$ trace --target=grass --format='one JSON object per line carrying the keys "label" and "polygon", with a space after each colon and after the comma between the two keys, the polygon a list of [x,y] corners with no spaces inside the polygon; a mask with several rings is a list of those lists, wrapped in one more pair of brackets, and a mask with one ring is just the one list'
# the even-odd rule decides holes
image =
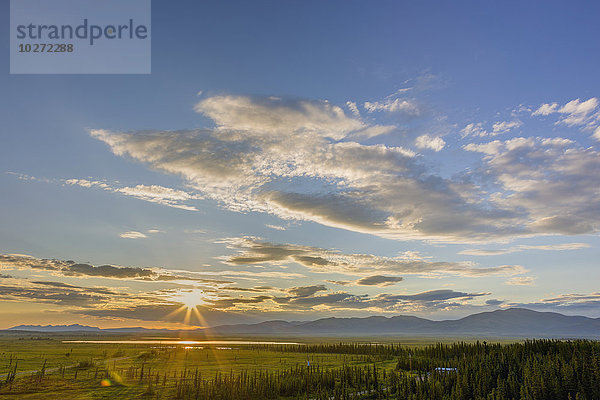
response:
{"label": "grass", "polygon": [[[396,359],[376,355],[315,353],[288,351],[283,352],[272,346],[226,345],[210,345],[105,344],[63,343],[64,340],[129,340],[142,338],[134,335],[122,336],[90,334],[73,336],[57,334],[32,335],[28,334],[11,334],[0,336],[0,399],[88,399],[173,398],[183,390],[182,385],[198,385],[198,381],[217,380],[220,376],[239,377],[243,375],[274,373],[291,374],[306,369],[307,361],[320,371],[339,369],[343,366],[369,368],[374,365],[380,370],[393,371],[396,366]],[[403,346],[420,347],[438,341],[419,338],[400,338]],[[333,338],[303,340],[286,337],[285,341],[312,343],[335,342]],[[357,341],[371,343],[392,342],[391,338],[381,339],[364,338]],[[16,376],[13,381],[6,375],[14,371],[16,363]]]}

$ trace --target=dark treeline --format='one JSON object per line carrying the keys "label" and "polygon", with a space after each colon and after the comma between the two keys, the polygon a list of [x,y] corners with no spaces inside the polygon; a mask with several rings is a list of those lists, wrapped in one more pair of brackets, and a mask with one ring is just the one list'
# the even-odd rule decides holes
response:
{"label": "dark treeline", "polygon": [[337,343],[335,344],[321,344],[299,345],[267,345],[255,346],[255,348],[263,348],[274,351],[301,353],[307,353],[338,354],[383,356],[389,358],[405,354],[408,354],[409,348],[396,344],[381,344],[347,343]]}
{"label": "dark treeline", "polygon": [[[424,380],[408,391],[400,385],[398,389],[403,394],[399,398],[464,399],[574,399],[600,399],[600,343],[591,341],[569,341],[535,340],[517,344],[505,345],[480,343],[472,344],[435,345],[412,351],[412,357],[401,356],[398,362],[398,370],[406,370],[412,362],[412,368],[421,372],[429,371]],[[435,372],[436,367],[456,368],[457,371]]]}
{"label": "dark treeline", "polygon": [[175,396],[179,398],[226,399],[296,398],[327,399],[423,399],[434,400],[475,399],[496,400],[513,399],[536,400],[540,399],[557,400],[600,399],[600,343],[591,341],[534,340],[509,345],[474,343],[439,344],[420,348],[410,348],[397,345],[332,344],[291,347],[283,346],[276,349],[286,352],[357,354],[397,360],[395,370],[378,367],[376,362],[370,366],[347,366],[331,369],[322,369],[318,366],[303,366],[271,373],[259,372],[252,374],[219,374],[208,379],[193,378],[179,380]]}

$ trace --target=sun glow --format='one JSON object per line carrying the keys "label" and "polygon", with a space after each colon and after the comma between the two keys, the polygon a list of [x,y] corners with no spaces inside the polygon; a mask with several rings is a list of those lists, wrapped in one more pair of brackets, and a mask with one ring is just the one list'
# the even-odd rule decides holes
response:
{"label": "sun glow", "polygon": [[181,290],[169,297],[169,300],[175,303],[181,304],[181,306],[169,314],[167,318],[175,318],[179,315],[183,315],[183,324],[198,324],[201,326],[207,326],[206,322],[201,313],[203,307],[209,303],[206,301],[212,297],[202,290],[198,289],[191,289],[189,290]]}
{"label": "sun glow", "polygon": [[187,308],[190,309],[206,304],[207,295],[204,291],[197,289],[193,289],[191,290],[182,290],[178,292],[178,293],[171,297],[171,300],[180,303]]}

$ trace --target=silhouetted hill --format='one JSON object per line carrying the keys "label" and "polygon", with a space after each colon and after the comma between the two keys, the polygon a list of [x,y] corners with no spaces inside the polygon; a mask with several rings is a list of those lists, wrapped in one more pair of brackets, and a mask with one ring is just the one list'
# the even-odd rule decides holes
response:
{"label": "silhouetted hill", "polygon": [[492,334],[505,336],[554,337],[570,336],[577,337],[600,336],[600,320],[581,316],[567,316],[552,312],[540,312],[518,308],[500,310],[470,315],[456,321],[443,321],[444,328],[450,332],[471,332],[475,334]]}
{"label": "silhouetted hill", "polygon": [[440,336],[499,336],[522,337],[600,337],[600,320],[581,316],[566,316],[558,313],[533,311],[526,309],[514,308],[474,314],[457,320],[434,321],[412,316],[396,316],[391,318],[379,316],[363,318],[326,318],[308,322],[287,323],[283,321],[276,321],[259,324],[219,326],[210,329],[211,332],[224,335],[231,334],[291,335],[314,336],[382,336],[405,335]]}

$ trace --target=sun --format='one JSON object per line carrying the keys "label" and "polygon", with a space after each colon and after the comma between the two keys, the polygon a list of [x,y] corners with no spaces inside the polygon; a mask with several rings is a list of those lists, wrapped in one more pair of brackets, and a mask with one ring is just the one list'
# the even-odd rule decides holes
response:
{"label": "sun", "polygon": [[211,304],[207,301],[212,297],[203,290],[195,288],[196,289],[181,289],[169,297],[169,300],[173,302],[182,305],[167,315],[167,319],[175,318],[179,315],[183,315],[183,323],[187,325],[196,320],[203,326],[207,325],[202,313],[205,307],[200,307]]}
{"label": "sun", "polygon": [[207,296],[205,292],[199,289],[193,289],[189,290],[181,290],[177,293],[172,296],[171,300],[175,302],[180,303],[185,307],[189,309],[192,309],[202,305],[206,304],[206,300]]}

